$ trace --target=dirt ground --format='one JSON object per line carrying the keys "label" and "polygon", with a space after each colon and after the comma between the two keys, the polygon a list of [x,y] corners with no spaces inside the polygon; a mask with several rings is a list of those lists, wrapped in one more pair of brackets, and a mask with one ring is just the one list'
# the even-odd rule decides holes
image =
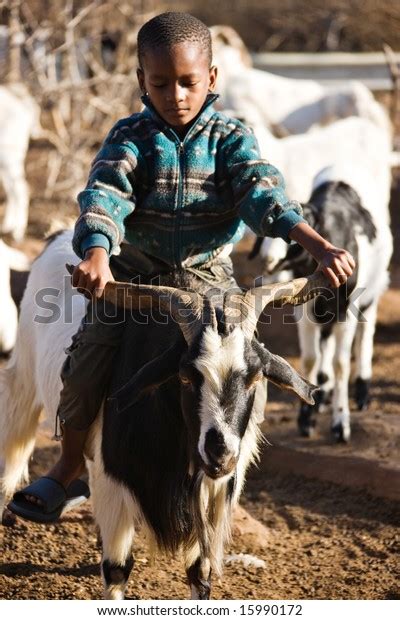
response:
{"label": "dirt ground", "polygon": [[[270,444],[265,446],[260,466],[251,470],[241,504],[265,526],[257,535],[253,528],[235,529],[232,546],[227,552],[251,554],[265,562],[264,568],[246,567],[242,563],[227,564],[222,580],[214,582],[213,599],[400,599],[400,503],[375,497],[362,490],[348,489],[345,475],[339,485],[301,477],[294,472],[284,475],[267,464],[278,446],[288,446],[315,458],[315,477],[319,472],[318,456],[359,457],[372,465],[381,462],[393,470],[400,469],[400,418],[398,414],[400,399],[400,289],[400,240],[399,187],[392,198],[392,217],[396,248],[393,260],[391,289],[382,297],[377,328],[371,405],[367,412],[352,412],[352,442],[348,445],[334,445],[329,434],[329,414],[321,414],[316,436],[310,440],[298,438],[296,428],[297,402],[271,387],[263,430]],[[57,525],[44,526],[18,521],[14,528],[1,528],[2,548],[0,571],[0,599],[100,599],[102,587],[99,572],[100,555],[89,504],[65,516]],[[128,599],[188,598],[188,590],[179,559],[159,559],[150,564],[140,534],[134,548],[136,564],[129,583]],[[75,217],[74,208],[69,201],[56,203],[45,200],[33,191],[28,237],[21,246],[33,259],[43,246],[43,235],[54,218]],[[261,327],[261,336],[272,352],[278,352],[298,367],[298,348],[294,324],[281,329],[281,315],[276,311],[272,318],[272,325]],[[58,448],[42,433],[32,460],[32,478],[40,475],[55,458]],[[248,242],[243,242],[235,257],[236,272],[241,283],[248,283],[261,267],[258,263],[248,263],[246,256]],[[31,149],[28,164],[28,177],[34,188],[40,185],[40,149]]]}
{"label": "dirt ground", "polygon": [[[303,479],[295,476],[283,476],[252,470],[243,499],[243,506],[267,527],[265,535],[256,538],[250,534],[235,534],[229,553],[251,554],[265,562],[265,567],[248,567],[235,563],[226,566],[222,580],[214,582],[212,598],[220,599],[400,599],[400,568],[399,563],[400,541],[400,516],[398,503],[375,499],[361,492],[355,493],[341,487]],[[47,527],[19,521],[15,528],[4,528],[4,541],[0,574],[0,598],[6,599],[98,599],[103,595],[99,571],[100,554],[89,506],[67,515],[58,523]],[[150,565],[140,534],[134,547],[136,563],[129,582],[127,597],[131,599],[188,599],[188,589],[179,560],[161,559]],[[37,451],[33,473],[41,472],[50,447]]]}

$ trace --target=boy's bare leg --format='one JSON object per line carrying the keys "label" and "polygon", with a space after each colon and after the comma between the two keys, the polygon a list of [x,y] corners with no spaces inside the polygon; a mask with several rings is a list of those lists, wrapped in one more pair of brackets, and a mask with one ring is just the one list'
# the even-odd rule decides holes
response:
{"label": "boy's bare leg", "polygon": [[[85,465],[83,453],[88,430],[76,430],[64,425],[61,446],[62,450],[60,458],[50,470],[44,475],[58,481],[66,489],[72,481],[81,476],[85,471]],[[26,495],[26,498],[33,503],[39,504],[43,503],[39,499],[30,495]]]}

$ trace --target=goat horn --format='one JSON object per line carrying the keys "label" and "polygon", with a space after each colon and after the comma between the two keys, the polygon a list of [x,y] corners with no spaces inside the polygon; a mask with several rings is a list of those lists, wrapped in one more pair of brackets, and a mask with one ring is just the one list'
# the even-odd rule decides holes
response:
{"label": "goat horn", "polygon": [[[164,286],[141,285],[112,281],[106,284],[103,294],[105,300],[117,306],[132,309],[145,309],[152,308],[154,300],[158,302],[159,308],[168,312],[180,327],[189,347],[204,325],[210,325],[217,330],[217,322],[215,310],[210,300],[193,291],[184,291],[176,288]],[[74,265],[67,264],[66,269],[71,276],[74,270]]]}
{"label": "goat horn", "polygon": [[298,278],[286,283],[279,283],[257,287],[250,289],[237,300],[240,306],[242,328],[246,336],[251,339],[256,328],[259,317],[266,306],[273,303],[275,307],[280,307],[287,304],[294,305],[298,305],[303,304],[324,291],[331,289],[327,280],[321,272],[316,272],[310,276],[303,278]]}
{"label": "goat horn", "polygon": [[202,328],[203,323],[215,326],[216,322],[215,312],[209,301],[194,291],[185,291],[171,287],[164,286],[142,285],[113,281],[106,284],[103,295],[104,299],[120,307],[128,308],[133,310],[154,308],[154,302],[156,302],[155,309],[164,310],[177,322],[181,329],[187,343],[189,347]]}

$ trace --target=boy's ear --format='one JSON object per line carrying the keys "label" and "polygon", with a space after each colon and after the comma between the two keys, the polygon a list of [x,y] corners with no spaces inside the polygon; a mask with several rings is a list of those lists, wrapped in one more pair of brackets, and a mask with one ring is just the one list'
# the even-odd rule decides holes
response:
{"label": "boy's ear", "polygon": [[146,91],[144,76],[144,73],[142,69],[140,68],[138,68],[136,73],[140,89],[144,95]]}
{"label": "boy's ear", "polygon": [[208,86],[209,91],[213,91],[215,89],[217,78],[218,72],[218,68],[214,65],[210,67],[209,74],[209,88]]}

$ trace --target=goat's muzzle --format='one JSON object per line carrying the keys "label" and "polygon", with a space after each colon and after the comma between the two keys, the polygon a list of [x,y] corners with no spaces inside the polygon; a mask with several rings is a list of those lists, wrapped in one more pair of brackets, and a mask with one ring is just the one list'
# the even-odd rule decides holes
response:
{"label": "goat's muzzle", "polygon": [[207,464],[202,461],[202,468],[207,476],[215,480],[231,474],[233,473],[237,464],[237,457],[231,455],[229,459],[223,463],[215,463]]}
{"label": "goat's muzzle", "polygon": [[217,479],[232,473],[236,466],[238,458],[238,455],[229,450],[226,444],[222,433],[213,428],[207,431],[205,440],[204,449],[206,460],[202,458],[202,468],[206,474],[208,476],[213,479]]}

